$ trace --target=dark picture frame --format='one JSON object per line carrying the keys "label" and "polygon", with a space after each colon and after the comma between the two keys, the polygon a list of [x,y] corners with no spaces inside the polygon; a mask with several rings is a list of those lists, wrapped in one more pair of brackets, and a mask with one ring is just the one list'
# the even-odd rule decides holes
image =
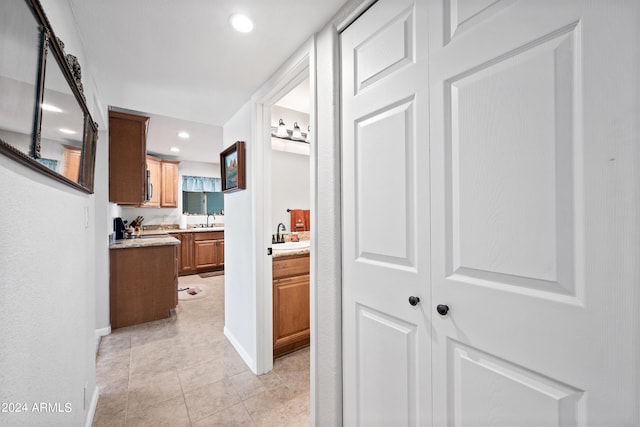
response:
{"label": "dark picture frame", "polygon": [[[81,79],[81,68],[77,57],[65,52],[63,43],[55,34],[39,0],[22,0],[2,3],[0,12],[12,17],[16,23],[0,29],[0,39],[17,40],[26,33],[29,40],[24,46],[29,46],[15,58],[8,56],[5,50],[0,49],[0,63],[32,67],[35,71],[29,80],[29,74],[19,81],[0,66],[0,91],[5,105],[13,109],[8,120],[0,121],[0,153],[40,173],[90,195],[94,189],[96,146],[98,142],[98,125],[92,118],[88,108]],[[73,124],[71,133],[78,137],[58,135],[59,124],[68,120]],[[49,96],[62,108],[53,113],[46,113],[44,106]],[[64,150],[64,154],[54,160],[51,156],[51,148]],[[57,166],[63,163],[65,167],[59,171]],[[74,162],[67,162],[72,157]],[[53,131],[56,136],[51,137]]]}
{"label": "dark picture frame", "polygon": [[220,153],[221,180],[223,193],[228,193],[244,189],[246,189],[245,148],[245,141],[237,141],[226,149]]}

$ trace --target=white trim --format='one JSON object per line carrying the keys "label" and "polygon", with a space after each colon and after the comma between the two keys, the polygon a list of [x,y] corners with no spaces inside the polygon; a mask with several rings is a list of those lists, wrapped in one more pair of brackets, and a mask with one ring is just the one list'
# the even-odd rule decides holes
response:
{"label": "white trim", "polygon": [[[312,37],[299,48],[261,88],[252,98],[254,105],[253,113],[254,131],[253,137],[255,142],[253,167],[255,191],[253,192],[255,235],[254,245],[255,255],[256,301],[256,374],[263,374],[273,369],[273,314],[271,257],[267,255],[267,248],[271,246],[271,180],[271,137],[270,132],[271,114],[270,107],[309,76],[309,58],[314,46],[314,41]],[[316,107],[312,105],[311,118]]]}
{"label": "white trim", "polygon": [[90,405],[88,409],[85,425],[87,427],[91,427],[93,423],[98,402],[99,398],[99,387],[95,385],[91,400]]}
{"label": "white trim", "polygon": [[364,0],[360,3],[354,7],[352,11],[337,23],[336,28],[337,33],[341,33],[343,31],[360,16],[370,7],[378,0]]}
{"label": "white trim", "polygon": [[231,331],[225,326],[223,331],[225,336],[230,342],[243,360],[247,364],[254,374],[258,375],[255,362],[244,348],[235,337]]}
{"label": "white trim", "polygon": [[111,327],[109,325],[108,327],[95,330],[96,346],[96,353],[98,352],[101,339],[101,337],[105,336],[110,335],[111,331]]}

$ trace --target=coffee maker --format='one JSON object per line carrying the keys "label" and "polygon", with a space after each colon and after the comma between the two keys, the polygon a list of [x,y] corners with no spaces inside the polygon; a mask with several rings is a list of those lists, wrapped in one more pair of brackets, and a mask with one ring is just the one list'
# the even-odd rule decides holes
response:
{"label": "coffee maker", "polygon": [[124,222],[121,217],[118,217],[114,218],[114,227],[113,225],[116,240],[124,239],[125,235],[125,226]]}

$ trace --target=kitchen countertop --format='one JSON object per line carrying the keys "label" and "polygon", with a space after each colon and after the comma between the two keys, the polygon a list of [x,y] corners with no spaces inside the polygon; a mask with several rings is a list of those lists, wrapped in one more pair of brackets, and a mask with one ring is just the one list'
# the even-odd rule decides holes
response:
{"label": "kitchen countertop", "polygon": [[116,240],[110,244],[110,249],[119,249],[136,248],[156,246],[175,245],[179,245],[181,241],[167,234],[166,236],[153,237],[145,238],[136,238]]}

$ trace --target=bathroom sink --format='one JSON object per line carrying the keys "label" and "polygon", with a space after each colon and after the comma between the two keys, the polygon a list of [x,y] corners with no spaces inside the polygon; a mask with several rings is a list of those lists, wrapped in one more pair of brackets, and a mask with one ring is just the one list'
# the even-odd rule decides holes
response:
{"label": "bathroom sink", "polygon": [[302,249],[310,247],[310,241],[308,240],[306,241],[292,242],[288,242],[276,244],[272,244],[272,251],[282,251]]}

